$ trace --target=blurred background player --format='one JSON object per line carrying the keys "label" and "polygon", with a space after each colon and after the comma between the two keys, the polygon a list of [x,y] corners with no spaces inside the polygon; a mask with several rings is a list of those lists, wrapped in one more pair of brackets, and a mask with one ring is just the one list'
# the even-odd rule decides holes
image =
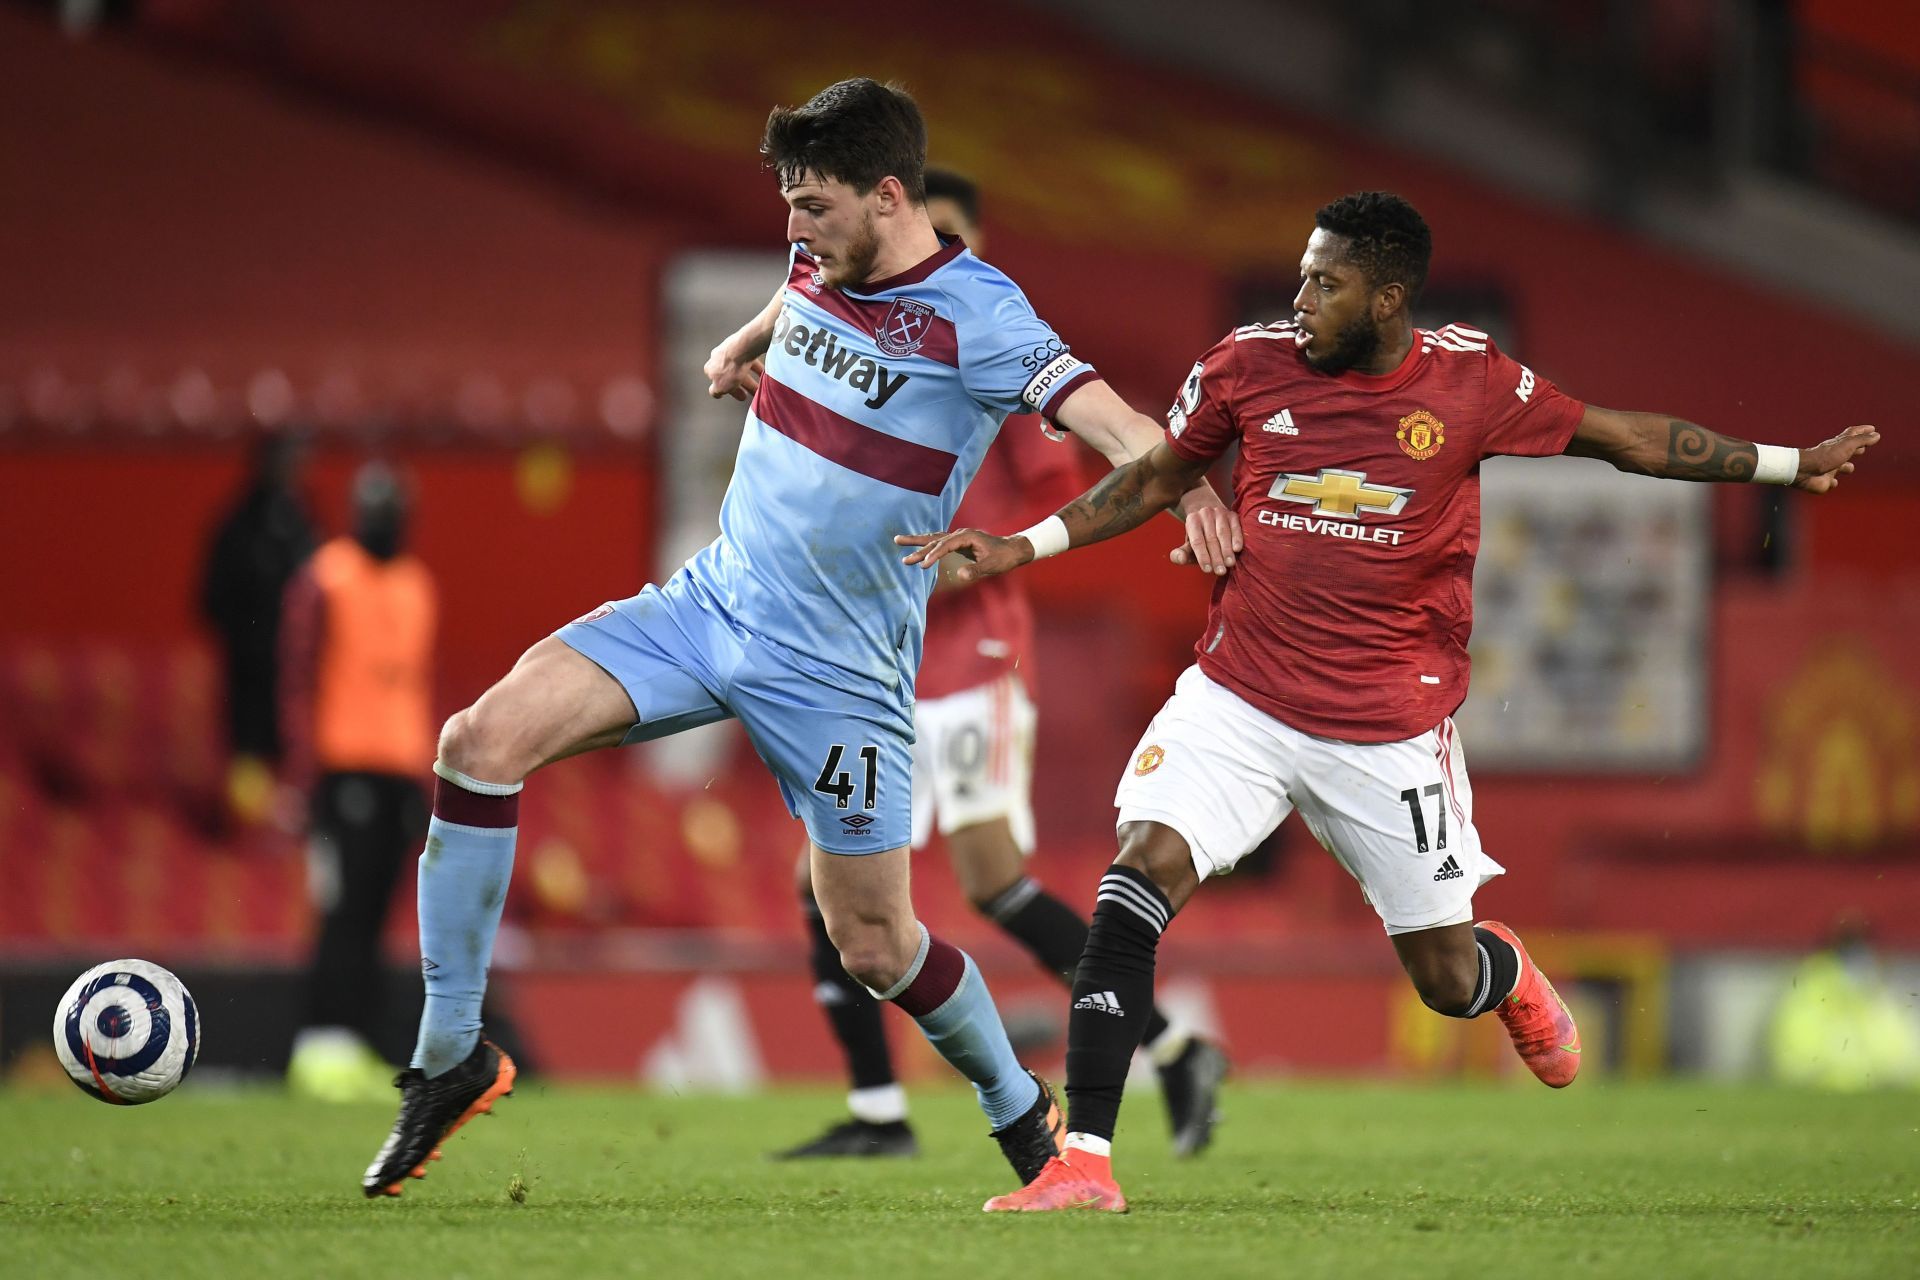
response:
{"label": "blurred background player", "polygon": [[[969,902],[1070,987],[1087,935],[1087,921],[1025,872],[1035,839],[1031,793],[1035,719],[1032,609],[1023,584],[1009,577],[966,582],[943,571],[928,603],[926,644],[916,688],[913,766],[913,848],[923,848],[937,824],[953,870]],[[809,935],[816,997],[848,1062],[850,1118],[778,1157],[911,1156],[919,1149],[907,1117],[907,1095],[897,1080],[878,1001],[845,971],[814,898],[805,847],[795,868]],[[1010,423],[990,448],[955,517],[958,524],[1008,528],[1057,505],[1079,490],[1074,451],[1053,447],[1031,421]],[[1142,1043],[1158,1071],[1177,1155],[1194,1155],[1209,1142],[1226,1058],[1214,1044],[1175,1029],[1157,1008],[1149,1016]],[[937,233],[962,240],[975,255],[984,255],[977,184],[957,172],[926,169],[926,212]]]}
{"label": "blurred background player", "polygon": [[1191,666],[1142,738],[1116,795],[1120,855],[1102,881],[1069,1021],[1067,1148],[1033,1184],[988,1202],[988,1210],[1127,1209],[1110,1169],[1110,1148],[1129,1059],[1145,1026],[1159,937],[1205,876],[1227,872],[1294,810],[1364,889],[1424,1004],[1451,1018],[1497,1012],[1524,1063],[1546,1084],[1563,1088],[1579,1072],[1581,1041],[1572,1016],[1512,930],[1495,921],[1472,924],[1473,891],[1504,870],[1481,849],[1461,747],[1451,717],[1466,695],[1480,462],[1495,455],[1592,457],[1634,474],[1694,481],[1763,482],[1828,492],[1879,435],[1861,426],[1805,450],[1751,444],[1667,415],[1613,411],[1578,402],[1500,352],[1483,332],[1456,325],[1416,331],[1409,311],[1427,277],[1432,238],[1423,217],[1399,196],[1367,191],[1322,207],[1305,250],[1291,322],[1238,328],[1197,362],[1170,411],[1164,443],[1026,534],[1004,539],[972,531],[903,541],[925,545],[908,559],[925,564],[957,550],[977,562],[958,573],[994,573],[1138,526],[1237,443],[1235,500],[1249,531],[1245,552],[1219,585]]}
{"label": "blurred background player", "polygon": [[1774,1078],[1782,1083],[1841,1092],[1920,1086],[1920,1019],[1916,1019],[1913,996],[1891,983],[1863,919],[1851,917],[1838,921],[1825,945],[1796,966],[1771,1016],[1767,1034],[1769,1063]]}
{"label": "blurred background player", "polygon": [[291,431],[266,432],[256,440],[245,488],[217,525],[205,556],[201,586],[201,614],[218,638],[230,765],[226,789],[230,812],[247,822],[265,819],[272,800],[274,771],[282,752],[278,681],[282,608],[288,585],[312,552],[318,536],[299,486],[306,452],[301,440]]}
{"label": "blurred background player", "polygon": [[310,890],[319,921],[305,981],[304,1020],[290,1059],[287,1082],[294,1092],[331,1102],[390,1098],[392,1069],[375,1050],[389,999],[380,941],[399,872],[426,827],[423,777],[435,751],[431,707],[437,600],[433,576],[420,560],[406,551],[409,499],[403,483],[387,466],[372,462],[359,469],[352,486],[352,533],[324,543],[288,588],[283,635],[285,657],[282,675],[287,787],[308,809]]}

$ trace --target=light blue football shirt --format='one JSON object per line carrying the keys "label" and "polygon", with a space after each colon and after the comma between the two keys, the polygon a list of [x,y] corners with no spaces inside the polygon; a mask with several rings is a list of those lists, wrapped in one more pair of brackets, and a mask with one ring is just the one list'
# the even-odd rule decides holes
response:
{"label": "light blue football shirt", "polygon": [[752,402],[720,517],[721,535],[689,561],[686,572],[740,625],[829,667],[837,683],[909,701],[922,650],[925,608],[936,575],[902,563],[894,534],[945,530],[1004,419],[1016,411],[1050,414],[1097,374],[1068,350],[1010,279],[951,239],[934,255],[900,275],[844,291],[823,284],[810,255],[796,245],[760,388]]}

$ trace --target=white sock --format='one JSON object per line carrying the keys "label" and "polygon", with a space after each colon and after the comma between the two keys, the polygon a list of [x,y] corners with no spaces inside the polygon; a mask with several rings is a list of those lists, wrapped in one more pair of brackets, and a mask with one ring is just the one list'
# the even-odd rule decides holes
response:
{"label": "white sock", "polygon": [[1111,1140],[1075,1132],[1068,1134],[1065,1144],[1067,1151],[1078,1150],[1084,1151],[1091,1155],[1107,1158],[1111,1156]]}
{"label": "white sock", "polygon": [[897,1083],[888,1085],[850,1090],[847,1098],[849,1111],[857,1119],[874,1125],[905,1121],[907,1114],[907,1101],[904,1089]]}

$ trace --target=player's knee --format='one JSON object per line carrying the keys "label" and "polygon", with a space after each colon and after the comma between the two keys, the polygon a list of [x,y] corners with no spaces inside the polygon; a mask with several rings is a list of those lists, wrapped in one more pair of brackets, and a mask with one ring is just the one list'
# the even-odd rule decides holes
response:
{"label": "player's knee", "polygon": [[1198,874],[1194,867],[1190,850],[1184,838],[1170,828],[1155,822],[1136,821],[1125,824],[1120,831],[1120,849],[1114,865],[1130,868],[1147,876],[1168,899],[1174,910],[1180,909],[1198,885]]}
{"label": "player's knee", "polygon": [[983,912],[1002,895],[1022,881],[1026,873],[1026,855],[1015,835],[1010,818],[1003,816],[969,823],[945,834],[949,863],[964,895],[975,908]]}
{"label": "player's knee", "polygon": [[827,932],[839,955],[842,966],[854,979],[875,990],[883,990],[891,986],[911,965],[913,958],[912,950],[902,954],[903,947],[890,921],[870,916],[850,915],[823,902]]}
{"label": "player's knee", "polygon": [[878,913],[848,919],[836,917],[830,909],[827,914],[828,932],[849,975],[876,992],[893,987],[910,970],[917,956],[922,935],[920,926],[910,913],[900,918]]}
{"label": "player's knee", "polygon": [[[978,878],[964,879],[962,886],[970,904],[979,914],[990,919],[997,919],[996,912],[1012,890],[1026,881],[1024,873],[1017,873],[1010,877]],[[1023,902],[1030,895],[1018,895]]]}
{"label": "player's knee", "polygon": [[468,725],[471,708],[454,712],[443,724],[438,738],[437,753],[439,761],[452,768],[467,772],[465,765],[471,758],[472,735]]}
{"label": "player's knee", "polygon": [[438,748],[439,760],[450,768],[481,781],[503,783],[520,782],[530,770],[511,735],[490,724],[475,705],[456,713],[445,722],[441,732]]}
{"label": "player's knee", "polygon": [[877,938],[861,939],[840,947],[839,953],[842,965],[850,976],[872,990],[884,992],[897,982],[911,962],[911,958],[901,959],[894,950]]}

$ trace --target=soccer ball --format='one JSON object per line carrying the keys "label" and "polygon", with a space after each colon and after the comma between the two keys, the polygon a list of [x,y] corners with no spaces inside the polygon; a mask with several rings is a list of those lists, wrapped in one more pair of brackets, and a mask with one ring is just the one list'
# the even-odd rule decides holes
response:
{"label": "soccer ball", "polygon": [[60,1062],[77,1087],[106,1102],[122,1105],[147,1103],[165,1096],[180,1084],[197,1059],[200,1029],[197,1009],[191,995],[175,975],[159,965],[136,959],[122,959],[99,965],[83,973],[68,990],[54,1012],[53,1037]]}

